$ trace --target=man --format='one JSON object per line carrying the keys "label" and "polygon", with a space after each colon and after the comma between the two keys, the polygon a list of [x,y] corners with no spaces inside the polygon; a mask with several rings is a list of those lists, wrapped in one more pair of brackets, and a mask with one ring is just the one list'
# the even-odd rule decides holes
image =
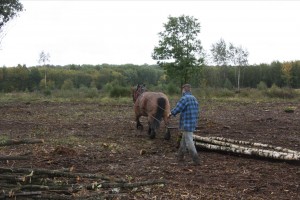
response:
{"label": "man", "polygon": [[176,116],[176,114],[180,113],[180,127],[179,127],[182,134],[182,136],[178,153],[178,158],[179,162],[184,160],[184,155],[187,149],[188,151],[192,157],[194,165],[199,165],[200,163],[195,145],[193,141],[193,132],[195,131],[197,124],[198,120],[199,108],[199,104],[197,100],[191,93],[191,86],[190,84],[186,84],[182,86],[182,96],[176,106],[171,112],[170,117],[171,115]]}

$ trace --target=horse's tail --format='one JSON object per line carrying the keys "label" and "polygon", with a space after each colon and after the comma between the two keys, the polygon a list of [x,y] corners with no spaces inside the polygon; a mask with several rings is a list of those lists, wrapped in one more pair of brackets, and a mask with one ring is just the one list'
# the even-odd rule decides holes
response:
{"label": "horse's tail", "polygon": [[161,121],[165,110],[166,104],[166,99],[162,97],[159,97],[157,100],[157,109],[154,117],[155,117],[153,121],[153,128],[155,129],[159,128],[160,124]]}

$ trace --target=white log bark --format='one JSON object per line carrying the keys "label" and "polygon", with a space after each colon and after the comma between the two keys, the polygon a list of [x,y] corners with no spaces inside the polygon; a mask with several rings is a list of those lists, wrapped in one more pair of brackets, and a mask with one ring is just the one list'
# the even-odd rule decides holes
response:
{"label": "white log bark", "polygon": [[293,151],[294,153],[279,151],[263,149],[260,149],[251,147],[247,147],[234,144],[213,139],[213,138],[197,136],[195,134],[194,138],[196,142],[196,146],[197,146],[208,149],[217,150],[236,153],[241,154],[249,155],[253,155],[263,157],[276,159],[285,160],[300,160],[300,156],[299,152]]}
{"label": "white log bark", "polygon": [[281,147],[277,147],[272,145],[260,143],[254,142],[242,141],[236,140],[220,137],[208,137],[214,140],[222,141],[236,144],[240,144],[252,146],[259,147],[267,148],[276,150],[277,151],[285,152],[295,154],[299,154],[300,156],[300,152],[285,148]]}

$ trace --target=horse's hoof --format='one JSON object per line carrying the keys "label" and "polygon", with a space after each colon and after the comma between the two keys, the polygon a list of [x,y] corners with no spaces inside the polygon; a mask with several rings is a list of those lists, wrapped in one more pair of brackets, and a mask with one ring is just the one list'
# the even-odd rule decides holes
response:
{"label": "horse's hoof", "polygon": [[155,138],[155,134],[150,134],[149,138],[150,136],[150,139],[154,139]]}
{"label": "horse's hoof", "polygon": [[171,137],[170,132],[168,129],[167,132],[165,134],[164,139],[166,140],[170,140]]}
{"label": "horse's hoof", "polygon": [[137,128],[138,130],[143,131],[143,126],[142,125],[138,125]]}

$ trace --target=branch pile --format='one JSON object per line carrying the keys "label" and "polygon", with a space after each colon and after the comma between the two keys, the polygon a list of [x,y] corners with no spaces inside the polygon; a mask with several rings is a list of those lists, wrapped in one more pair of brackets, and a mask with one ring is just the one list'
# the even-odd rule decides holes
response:
{"label": "branch pile", "polygon": [[103,175],[84,173],[74,173],[70,171],[39,169],[15,168],[6,168],[0,167],[0,199],[15,198],[46,199],[91,199],[98,198],[96,199],[109,198],[115,196],[126,196],[126,193],[122,193],[123,190],[136,188],[149,185],[162,184],[166,184],[165,180],[160,179],[156,180],[149,180],[142,182],[127,182],[123,180],[113,179]]}
{"label": "branch pile", "polygon": [[239,154],[250,155],[268,158],[282,160],[293,161],[300,161],[300,152],[292,150],[286,148],[278,147],[267,144],[236,140],[219,137],[203,137],[195,135],[194,138],[196,146],[202,148],[221,151],[230,152]]}
{"label": "branch pile", "polygon": [[[122,179],[110,178],[104,175],[84,173],[74,173],[72,168],[65,170],[32,169],[24,168],[10,168],[0,167],[0,200],[5,199],[53,199],[57,200],[62,199],[104,199],[118,197],[127,196],[126,190],[131,189],[136,190],[140,187],[151,185],[162,185],[166,184],[166,181],[162,179],[156,179],[139,182],[128,182]],[[8,140],[0,141],[0,146],[7,146],[25,144],[31,144],[42,143],[45,141],[41,139],[26,139],[16,140]],[[31,158],[23,155],[19,156],[0,156],[0,160],[22,160]]]}

